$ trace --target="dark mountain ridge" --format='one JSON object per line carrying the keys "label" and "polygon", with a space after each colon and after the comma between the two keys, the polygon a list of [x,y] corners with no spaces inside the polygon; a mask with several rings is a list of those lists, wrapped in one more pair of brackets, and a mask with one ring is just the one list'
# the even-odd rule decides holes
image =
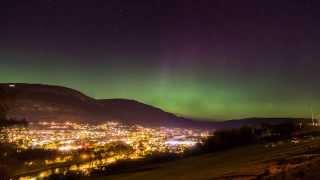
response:
{"label": "dark mountain ridge", "polygon": [[137,124],[154,127],[162,126],[177,127],[192,127],[210,129],[233,128],[237,128],[243,125],[251,125],[255,126],[264,123],[280,123],[290,121],[298,121],[294,118],[252,118],[227,121],[199,121],[177,116],[172,113],[166,112],[160,109],[134,100],[122,99],[104,99],[98,100],[90,97],[78,91],[68,88],[58,86],[35,84],[13,84],[6,83],[0,84],[0,88],[7,92],[15,94],[14,105],[10,114],[11,117],[25,118],[29,121],[72,121],[93,123],[97,123],[107,121],[118,121],[129,124]]}

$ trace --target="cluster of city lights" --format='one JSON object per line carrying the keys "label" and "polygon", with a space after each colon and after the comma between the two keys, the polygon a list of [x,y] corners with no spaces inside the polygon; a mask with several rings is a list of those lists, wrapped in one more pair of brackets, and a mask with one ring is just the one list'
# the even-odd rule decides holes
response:
{"label": "cluster of city lights", "polygon": [[0,137],[0,141],[13,144],[17,147],[17,151],[21,151],[29,149],[41,149],[45,150],[56,151],[58,155],[49,159],[45,159],[40,162],[25,162],[25,166],[28,166],[30,169],[38,167],[49,167],[44,171],[39,172],[34,176],[25,176],[20,179],[31,179],[34,177],[46,177],[52,174],[58,174],[70,172],[79,172],[83,174],[88,174],[94,169],[104,168],[108,165],[120,160],[142,158],[157,152],[164,153],[174,153],[178,154],[183,152],[198,143],[201,143],[208,135],[209,132],[195,129],[175,128],[158,127],[160,128],[149,128],[137,125],[126,125],[115,122],[108,122],[103,124],[91,125],[82,123],[66,122],[41,122],[37,123],[32,123],[27,127],[10,127],[1,130]]}

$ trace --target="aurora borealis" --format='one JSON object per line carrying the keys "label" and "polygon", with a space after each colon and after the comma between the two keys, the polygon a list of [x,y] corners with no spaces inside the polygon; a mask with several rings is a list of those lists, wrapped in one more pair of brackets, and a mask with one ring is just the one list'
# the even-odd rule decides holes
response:
{"label": "aurora borealis", "polygon": [[0,11],[0,82],[38,83],[60,85],[76,89],[95,98],[123,98],[134,99],[186,117],[210,119],[224,119],[250,117],[310,117],[310,108],[320,115],[320,87],[319,83],[320,71],[319,50],[320,44],[318,3],[314,1],[304,1],[292,0],[259,2],[254,0],[237,2],[220,0],[212,1],[173,0],[169,1],[152,0],[146,1],[112,0],[108,1],[96,0],[91,1],[35,0],[24,2],[13,0],[2,4]]}

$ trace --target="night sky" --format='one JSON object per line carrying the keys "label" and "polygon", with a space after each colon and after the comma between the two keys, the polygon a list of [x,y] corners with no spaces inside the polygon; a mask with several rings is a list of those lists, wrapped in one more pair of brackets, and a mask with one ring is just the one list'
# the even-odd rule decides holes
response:
{"label": "night sky", "polygon": [[95,98],[124,98],[133,99],[156,106],[179,115],[196,118],[224,119],[250,117],[309,117],[311,108],[320,115],[320,21],[319,2],[307,0],[194,0],[64,0],[5,0],[0,2],[0,82],[16,82],[49,84],[65,86],[79,90]]}

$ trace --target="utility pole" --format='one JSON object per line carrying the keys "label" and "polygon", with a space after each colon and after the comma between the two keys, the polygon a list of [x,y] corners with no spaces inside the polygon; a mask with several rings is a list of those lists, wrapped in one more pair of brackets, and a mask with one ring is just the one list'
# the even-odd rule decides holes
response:
{"label": "utility pole", "polygon": [[315,126],[316,125],[314,119],[314,112],[312,106],[311,108],[311,112],[312,122],[312,126]]}

